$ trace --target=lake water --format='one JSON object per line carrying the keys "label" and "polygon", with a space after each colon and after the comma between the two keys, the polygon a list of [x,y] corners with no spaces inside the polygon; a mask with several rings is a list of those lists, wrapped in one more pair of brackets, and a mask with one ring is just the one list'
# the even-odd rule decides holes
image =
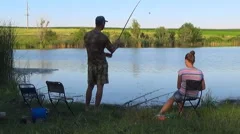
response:
{"label": "lake water", "polygon": [[[102,103],[120,104],[146,93],[158,89],[162,90],[151,95],[156,96],[176,90],[177,76],[178,70],[185,67],[184,60],[185,54],[193,49],[185,48],[143,48],[139,49],[133,48],[122,48],[117,50],[111,59],[107,59],[109,64],[109,84],[105,85]],[[45,81],[49,80],[62,82],[64,84],[67,93],[77,95],[84,95],[87,87],[87,55],[85,49],[55,49],[53,50],[16,50],[14,54],[15,58],[15,67],[26,68],[37,68],[58,69],[58,71],[54,71],[50,73],[36,74],[32,74],[30,77],[30,82],[34,84],[37,88],[44,86],[46,86]],[[196,60],[195,66],[203,71],[204,73],[206,84],[206,90],[204,94],[210,89],[213,96],[222,99],[230,97],[240,97],[240,48],[234,47],[230,48],[224,47],[222,48],[194,48],[195,52]],[[165,101],[169,96],[161,99]],[[93,94],[95,96],[96,89],[95,87]]]}

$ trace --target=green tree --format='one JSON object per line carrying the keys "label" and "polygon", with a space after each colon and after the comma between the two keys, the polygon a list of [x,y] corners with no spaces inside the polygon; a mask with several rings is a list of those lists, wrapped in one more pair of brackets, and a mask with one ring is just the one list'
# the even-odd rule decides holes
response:
{"label": "green tree", "polygon": [[45,39],[45,35],[48,29],[48,26],[50,22],[45,20],[44,20],[42,17],[40,21],[38,25],[37,23],[37,28],[38,26],[40,37],[39,35],[40,41],[40,48],[44,47],[42,48],[44,48],[46,44],[44,43],[46,42]]}
{"label": "green tree", "polygon": [[133,36],[132,42],[133,40],[134,44],[136,42],[136,44],[135,44],[137,47],[141,47],[141,42],[140,44],[139,39],[141,31],[140,25],[137,20],[134,19],[132,23],[132,25],[130,29],[131,33]]}
{"label": "green tree", "polygon": [[171,46],[171,47],[175,47],[175,37],[176,33],[173,31],[170,32],[169,42]]}
{"label": "green tree", "polygon": [[169,46],[169,38],[170,34],[169,34],[168,30],[163,27],[160,27],[155,30],[155,34],[154,35],[156,39],[155,40],[155,45],[158,47],[165,46]]}
{"label": "green tree", "polygon": [[137,39],[139,38],[141,32],[140,25],[137,20],[134,19],[132,23],[131,30],[132,35]]}
{"label": "green tree", "polygon": [[189,45],[193,46],[198,43],[201,43],[203,41],[202,34],[201,30],[198,28],[194,27],[194,25],[190,23],[186,23],[184,24],[179,28],[178,33],[180,43],[181,45],[185,44],[183,45],[187,45],[191,44]]}

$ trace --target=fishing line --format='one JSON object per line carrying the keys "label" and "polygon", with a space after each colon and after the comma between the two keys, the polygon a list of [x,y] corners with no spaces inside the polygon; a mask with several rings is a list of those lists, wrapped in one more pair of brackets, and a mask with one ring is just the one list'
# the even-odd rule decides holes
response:
{"label": "fishing line", "polygon": [[125,25],[120,34],[118,39],[120,39],[121,35],[122,35],[126,27],[126,26],[128,23],[131,17],[135,10],[138,6],[141,1],[142,0],[139,0],[139,1],[133,10],[128,19]]}

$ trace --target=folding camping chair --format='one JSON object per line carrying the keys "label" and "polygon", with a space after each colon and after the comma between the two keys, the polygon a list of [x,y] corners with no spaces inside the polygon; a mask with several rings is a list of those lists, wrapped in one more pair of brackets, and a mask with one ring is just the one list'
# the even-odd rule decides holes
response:
{"label": "folding camping chair", "polygon": [[[183,104],[180,109],[179,114],[180,115],[183,110],[184,106],[186,101],[190,102],[191,106],[199,117],[200,115],[197,110],[198,107],[200,103],[202,95],[202,80],[198,81],[194,80],[186,80],[186,91],[185,96],[184,94]],[[200,96],[198,92],[198,96],[194,97],[187,96],[187,92],[190,91],[198,91],[200,92]],[[191,102],[193,101],[197,101],[197,103],[195,105]]]}
{"label": "folding camping chair", "polygon": [[61,101],[66,102],[64,103],[68,106],[67,107],[72,114],[74,115],[74,114],[69,105],[68,101],[70,101],[70,103],[73,103],[74,100],[73,97],[66,97],[65,92],[65,90],[63,84],[61,82],[47,81],[46,82],[48,89],[48,95],[51,103],[56,111],[59,113],[58,109],[57,108],[58,103]]}
{"label": "folding camping chair", "polygon": [[25,104],[30,108],[31,108],[31,103],[33,99],[36,99],[38,103],[41,107],[43,107],[42,104],[44,100],[45,96],[44,94],[39,94],[38,95],[37,90],[33,84],[19,84],[18,86],[23,98]]}

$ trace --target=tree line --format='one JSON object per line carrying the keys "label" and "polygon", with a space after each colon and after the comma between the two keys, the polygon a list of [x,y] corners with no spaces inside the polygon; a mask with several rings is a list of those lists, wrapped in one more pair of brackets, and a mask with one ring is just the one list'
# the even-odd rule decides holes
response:
{"label": "tree line", "polygon": [[[240,36],[233,37],[227,40],[220,37],[214,37],[204,38],[202,34],[202,30],[200,28],[196,27],[191,23],[184,23],[179,29],[175,30],[170,30],[164,27],[159,27],[150,33],[147,33],[142,30],[140,25],[137,20],[134,19],[130,28],[124,31],[121,38],[125,45],[122,47],[131,48],[136,48],[157,47],[155,48],[162,47],[193,47],[216,46],[240,46]],[[39,33],[39,37],[35,37],[35,41],[31,40],[30,42],[19,42],[15,48],[84,48],[84,43],[83,38],[87,30],[82,28],[68,36],[57,35],[57,33],[48,28],[49,21],[41,20],[39,27],[38,25]],[[109,37],[112,42],[117,39],[120,33],[116,32],[111,32],[103,31],[104,34]]]}

